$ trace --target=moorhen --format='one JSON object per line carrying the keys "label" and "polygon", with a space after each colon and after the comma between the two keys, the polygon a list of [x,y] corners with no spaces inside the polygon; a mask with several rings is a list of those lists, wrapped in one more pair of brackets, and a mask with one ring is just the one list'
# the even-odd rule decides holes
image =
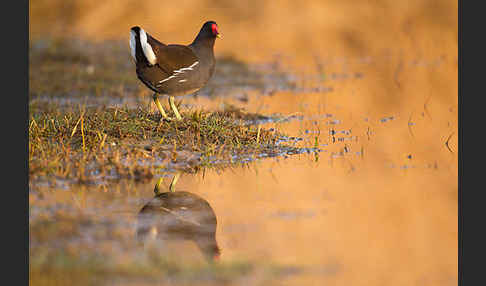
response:
{"label": "moorhen", "polygon": [[207,21],[202,27],[200,31],[192,43],[189,46],[173,44],[166,45],[154,38],[141,28],[137,26],[131,28],[129,44],[132,56],[136,63],[136,72],[139,79],[150,89],[154,91],[153,100],[163,117],[168,120],[169,119],[158,99],[158,94],[164,94],[169,96],[169,103],[178,121],[182,118],[174,103],[174,97],[193,93],[202,88],[208,81],[213,74],[215,66],[215,59],[213,49],[216,37],[221,38],[216,22],[212,21]]}
{"label": "moorhen", "polygon": [[144,241],[149,238],[153,239],[170,240],[193,240],[209,263],[219,259],[220,251],[216,239],[216,232],[217,220],[214,211],[206,200],[195,194],[183,191],[175,191],[174,186],[180,174],[177,174],[171,184],[169,192],[164,192],[160,193],[160,184],[163,179],[159,179],[154,189],[155,197],[144,206],[140,211],[138,215],[137,228],[137,237],[140,241]]}

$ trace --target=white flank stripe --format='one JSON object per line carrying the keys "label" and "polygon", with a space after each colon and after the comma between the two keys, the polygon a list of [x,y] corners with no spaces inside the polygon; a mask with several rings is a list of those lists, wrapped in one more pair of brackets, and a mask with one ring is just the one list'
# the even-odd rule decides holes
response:
{"label": "white flank stripe", "polygon": [[140,40],[143,52],[149,63],[153,65],[156,63],[156,57],[150,45],[147,41],[147,37],[146,32],[142,29],[140,27]]}
{"label": "white flank stripe", "polygon": [[186,70],[193,70],[193,66],[194,67],[198,64],[200,63],[197,61],[195,62],[190,66],[186,68],[182,68],[173,72],[176,72],[174,73],[178,72],[182,72]]}
{"label": "white flank stripe", "polygon": [[[171,79],[187,71],[193,70],[193,68],[200,62],[196,61],[191,66],[179,69],[174,71],[172,75],[158,82],[161,83],[162,83]],[[183,80],[179,80],[179,82],[183,82],[187,80],[184,79]]]}
{"label": "white flank stripe", "polygon": [[129,42],[131,53],[131,55],[136,62],[136,46],[135,39],[136,35],[134,31],[132,30],[130,30],[130,38]]}
{"label": "white flank stripe", "polygon": [[170,76],[167,78],[163,80],[159,81],[160,84],[171,79],[175,77],[175,75],[171,75],[173,76]]}

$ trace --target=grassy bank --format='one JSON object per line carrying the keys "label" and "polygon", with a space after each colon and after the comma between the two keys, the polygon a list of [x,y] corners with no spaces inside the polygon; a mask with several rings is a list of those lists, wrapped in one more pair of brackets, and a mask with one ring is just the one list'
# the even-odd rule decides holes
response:
{"label": "grassy bank", "polygon": [[31,104],[30,108],[29,131],[29,178],[49,177],[72,179],[81,183],[89,183],[101,178],[107,179],[132,178],[139,180],[150,178],[158,171],[170,168],[191,172],[196,171],[198,167],[211,165],[214,160],[231,161],[234,156],[256,153],[277,146],[277,140],[283,135],[278,132],[244,124],[246,120],[255,120],[263,117],[257,114],[250,114],[234,108],[219,112],[191,111],[183,113],[183,121],[160,121],[160,115],[141,108],[136,109],[103,107],[92,108],[74,107],[69,110],[56,108],[55,104],[44,105],[40,104],[36,105]]}

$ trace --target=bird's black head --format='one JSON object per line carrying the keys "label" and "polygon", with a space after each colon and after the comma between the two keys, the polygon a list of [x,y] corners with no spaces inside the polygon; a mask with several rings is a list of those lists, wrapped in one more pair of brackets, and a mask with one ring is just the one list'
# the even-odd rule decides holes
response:
{"label": "bird's black head", "polygon": [[219,34],[218,25],[213,21],[206,21],[208,22],[204,23],[200,31],[191,45],[191,46],[196,47],[196,49],[208,50],[208,47],[211,52],[212,52],[216,37],[221,38],[222,38],[220,32]]}
{"label": "bird's black head", "polygon": [[219,32],[217,23],[213,21],[208,21],[204,23],[200,31],[198,36],[201,36],[209,38],[217,38],[215,37],[221,38],[221,34]]}

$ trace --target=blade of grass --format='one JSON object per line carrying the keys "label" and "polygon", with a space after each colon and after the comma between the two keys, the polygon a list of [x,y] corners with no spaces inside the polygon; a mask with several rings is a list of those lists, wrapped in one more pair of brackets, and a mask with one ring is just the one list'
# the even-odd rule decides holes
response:
{"label": "blade of grass", "polygon": [[85,142],[84,129],[83,127],[84,117],[83,115],[85,114],[82,114],[81,117],[81,127],[82,141],[82,145],[83,153],[85,153]]}

